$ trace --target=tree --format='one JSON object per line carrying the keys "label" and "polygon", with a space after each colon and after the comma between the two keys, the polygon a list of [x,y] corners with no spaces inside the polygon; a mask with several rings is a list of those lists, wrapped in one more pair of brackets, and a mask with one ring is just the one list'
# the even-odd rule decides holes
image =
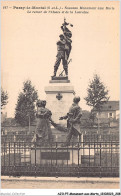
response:
{"label": "tree", "polygon": [[99,113],[101,109],[103,104],[107,102],[109,99],[108,92],[109,92],[101,81],[99,76],[96,74],[95,74],[93,79],[92,82],[91,80],[87,89],[87,97],[83,98],[86,100],[87,105],[94,107],[92,108],[98,111]]}
{"label": "tree", "polygon": [[30,122],[33,122],[35,118],[35,100],[36,102],[38,98],[38,94],[34,87],[34,85],[33,87],[30,80],[28,80],[23,83],[23,92],[22,92],[19,94],[15,110],[15,116],[16,122],[23,126],[31,125],[30,124]]}
{"label": "tree", "polygon": [[8,95],[7,91],[4,91],[1,87],[1,110],[2,110],[4,106],[8,103]]}
{"label": "tree", "polygon": [[88,105],[93,107],[92,111],[91,112],[91,116],[90,116],[93,120],[93,124],[96,117],[95,112],[94,114],[95,109],[97,112],[98,128],[98,132],[99,130],[100,125],[99,118],[100,112],[102,107],[105,102],[106,104],[109,99],[108,92],[109,92],[101,81],[99,76],[96,74],[95,74],[93,79],[92,82],[91,80],[87,89],[87,97],[83,98],[86,100],[87,104]]}

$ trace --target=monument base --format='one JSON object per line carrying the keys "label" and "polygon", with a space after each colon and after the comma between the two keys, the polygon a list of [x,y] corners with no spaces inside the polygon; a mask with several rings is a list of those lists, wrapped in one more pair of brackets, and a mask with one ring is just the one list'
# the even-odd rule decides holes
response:
{"label": "monument base", "polygon": [[62,80],[60,81],[64,80],[64,81],[68,80],[68,76],[51,76],[51,81],[56,80]]}
{"label": "monument base", "polygon": [[58,149],[37,149],[36,147],[36,151],[35,150],[34,148],[32,149],[31,150],[31,164],[35,164],[35,152],[36,152],[36,159],[36,164],[49,164],[47,165],[51,164],[55,165],[57,163],[59,165],[63,165],[65,164],[66,166],[68,161],[68,165],[72,165],[73,164],[78,165],[78,160],[81,165],[81,156],[82,155],[78,156],[78,149],[73,149],[73,150],[68,148],[68,150],[66,149],[61,149],[63,148],[56,150]]}
{"label": "monument base", "polygon": [[56,122],[54,123],[65,124],[66,126],[66,120],[61,121],[58,119],[62,116],[65,116],[68,112],[71,105],[72,105],[75,92],[74,93],[74,88],[71,84],[69,80],[66,79],[68,78],[63,77],[63,80],[62,77],[55,77],[54,79],[49,81],[49,85],[45,87],[45,89],[47,105],[46,107],[51,110],[52,114],[52,119]]}

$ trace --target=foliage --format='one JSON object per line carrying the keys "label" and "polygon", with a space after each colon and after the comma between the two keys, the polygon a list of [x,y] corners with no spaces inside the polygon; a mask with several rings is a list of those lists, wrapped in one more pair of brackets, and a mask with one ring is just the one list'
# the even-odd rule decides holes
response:
{"label": "foliage", "polygon": [[92,81],[90,81],[87,91],[87,97],[83,98],[86,100],[87,105],[94,107],[92,108],[98,111],[99,112],[100,112],[102,105],[108,101],[109,99],[108,95],[108,91],[104,85],[101,81],[99,76],[97,75],[98,74],[94,75],[94,77]]}
{"label": "foliage", "polygon": [[29,125],[29,119],[31,123],[32,122],[33,122],[35,118],[35,100],[36,102],[38,98],[38,94],[34,87],[34,85],[33,87],[30,80],[28,80],[23,83],[23,92],[22,92],[19,94],[15,110],[15,116],[16,122],[23,126],[25,126]]}
{"label": "foliage", "polygon": [[3,109],[3,105],[4,107],[8,102],[8,95],[7,91],[4,91],[1,87],[1,110]]}

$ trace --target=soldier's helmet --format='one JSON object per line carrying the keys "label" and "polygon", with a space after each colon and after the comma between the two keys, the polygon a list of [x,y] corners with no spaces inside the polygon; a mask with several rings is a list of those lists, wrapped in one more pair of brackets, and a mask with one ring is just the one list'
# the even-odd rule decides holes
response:
{"label": "soldier's helmet", "polygon": [[77,97],[74,97],[73,101],[75,102],[73,103],[78,103],[80,101],[80,97],[79,96],[75,96]]}

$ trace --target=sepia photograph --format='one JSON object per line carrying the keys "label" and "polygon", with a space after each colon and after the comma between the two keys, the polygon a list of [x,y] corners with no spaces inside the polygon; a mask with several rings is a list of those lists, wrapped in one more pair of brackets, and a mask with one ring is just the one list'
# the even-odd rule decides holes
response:
{"label": "sepia photograph", "polygon": [[98,195],[108,192],[110,194],[115,192],[119,193],[120,185],[120,144],[119,129],[120,109],[119,105],[120,97],[120,56],[119,52],[120,44],[120,1],[2,1],[1,2],[1,184],[2,192],[5,196],[6,189],[9,194],[11,190],[19,190],[20,195],[25,195],[24,189],[28,190],[27,195],[89,195],[89,191]]}

